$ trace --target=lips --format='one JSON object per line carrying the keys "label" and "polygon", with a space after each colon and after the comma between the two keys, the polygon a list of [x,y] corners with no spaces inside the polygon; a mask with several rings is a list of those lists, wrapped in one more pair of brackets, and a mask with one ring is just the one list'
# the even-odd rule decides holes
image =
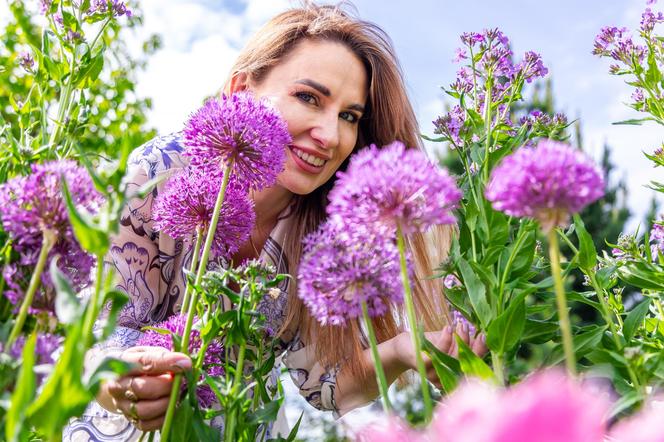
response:
{"label": "lips", "polygon": [[302,149],[295,146],[288,146],[293,155],[292,156],[295,163],[303,170],[309,173],[319,173],[323,168],[328,159],[315,155],[308,151]]}

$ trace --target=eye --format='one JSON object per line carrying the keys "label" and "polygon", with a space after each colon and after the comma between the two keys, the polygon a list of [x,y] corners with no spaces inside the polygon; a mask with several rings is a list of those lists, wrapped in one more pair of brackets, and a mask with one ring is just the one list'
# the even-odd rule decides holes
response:
{"label": "eye", "polygon": [[355,114],[351,112],[342,112],[339,114],[340,118],[350,123],[356,123],[359,121],[359,117]]}
{"label": "eye", "polygon": [[309,104],[316,105],[317,103],[317,99],[313,94],[306,92],[299,92],[295,93],[296,97],[305,102]]}

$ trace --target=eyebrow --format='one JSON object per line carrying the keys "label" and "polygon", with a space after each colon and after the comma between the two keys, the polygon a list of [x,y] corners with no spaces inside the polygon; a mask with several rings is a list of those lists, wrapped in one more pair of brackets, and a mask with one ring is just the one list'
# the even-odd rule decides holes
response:
{"label": "eyebrow", "polygon": [[[330,89],[320,83],[310,79],[302,79],[295,81],[295,83],[302,84],[309,86],[316,90],[326,97],[330,97],[331,93]],[[363,105],[357,104],[353,104],[349,106],[348,105],[348,109],[355,110],[359,112],[364,113],[365,109]]]}

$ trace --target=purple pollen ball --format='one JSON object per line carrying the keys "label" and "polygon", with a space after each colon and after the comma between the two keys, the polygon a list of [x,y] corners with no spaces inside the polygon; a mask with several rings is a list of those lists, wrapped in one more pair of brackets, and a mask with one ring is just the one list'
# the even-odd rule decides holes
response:
{"label": "purple pollen ball", "polygon": [[[12,240],[12,247],[20,256],[18,261],[6,264],[2,270],[8,289],[5,294],[15,306],[21,302],[42,246],[43,232],[47,230],[55,233],[56,241],[48,256],[48,262],[58,255],[58,266],[67,276],[75,289],[79,290],[90,282],[90,272],[95,260],[81,248],[74,235],[68,216],[66,205],[62,195],[62,176],[66,180],[75,205],[90,212],[96,212],[102,201],[100,194],[96,191],[86,170],[72,161],[63,160],[40,164],[33,164],[31,175],[14,177],[0,186],[0,219],[4,230]],[[45,271],[41,274],[42,289],[36,293],[32,306],[31,312],[42,311],[53,311],[54,291],[49,272]]]}
{"label": "purple pollen ball", "polygon": [[423,151],[416,149],[406,149],[403,143],[397,141],[382,148],[372,145],[362,150],[353,156],[346,172],[338,172],[336,184],[329,196],[330,203],[327,208],[327,212],[331,217],[342,220],[346,224],[359,224],[377,228],[387,228],[394,232],[399,225],[404,233],[423,232],[433,225],[450,224],[456,223],[452,212],[457,206],[461,196],[454,179],[443,169],[430,162]]}
{"label": "purple pollen ball", "polygon": [[331,222],[326,222],[317,231],[307,236],[303,241],[304,252],[298,271],[298,294],[313,316],[323,325],[344,325],[349,320],[362,316],[362,301],[366,302],[370,317],[380,316],[386,313],[390,304],[397,305],[403,303],[403,286],[399,277],[400,269],[399,254],[395,244],[390,240],[363,227],[357,226],[343,227]]}
{"label": "purple pollen ball", "polygon": [[546,232],[555,227],[567,223],[570,215],[577,213],[589,204],[604,196],[604,182],[601,171],[592,160],[581,151],[567,144],[546,139],[540,141],[534,148],[522,147],[506,157],[502,161],[492,172],[485,194],[486,198],[491,202],[494,208],[511,216],[536,218]]}
{"label": "purple pollen ball", "polygon": [[265,100],[256,100],[249,92],[239,92],[228,97],[224,96],[219,99],[210,99],[197,111],[192,114],[184,128],[184,137],[186,148],[184,155],[191,158],[191,165],[205,171],[210,175],[222,175],[227,163],[233,162],[233,176],[237,178],[241,185],[257,190],[274,185],[278,174],[283,170],[286,154],[285,150],[291,139],[285,122],[274,107]]}
{"label": "purple pollen ball", "polygon": [[[198,227],[206,234],[212,218],[217,197],[222,182],[219,175],[208,175],[203,171],[189,167],[175,173],[168,181],[163,192],[158,195],[153,211],[155,230],[163,232],[174,238],[183,238],[189,235],[195,235]],[[227,185],[212,248],[213,257],[221,256],[229,259],[249,237],[255,221],[255,214],[252,202],[243,188],[235,180],[231,180]]]}
{"label": "purple pollen ball", "polygon": [[[224,374],[223,361],[223,348],[220,342],[213,340],[207,348],[203,362],[203,370],[210,376],[221,376]],[[172,334],[163,334],[153,330],[146,330],[138,341],[136,345],[141,346],[151,346],[164,348],[169,350],[173,349]],[[155,329],[164,329],[182,336],[186,323],[186,315],[173,315],[166,320],[153,326]],[[216,396],[212,390],[208,385],[202,385],[197,387],[196,391],[199,402],[203,407],[209,408],[217,402]],[[201,343],[199,331],[193,330],[191,332],[188,353],[194,355],[201,347]],[[205,379],[202,373],[200,380]],[[194,317],[194,323],[198,319]],[[186,387],[183,384],[183,391]]]}

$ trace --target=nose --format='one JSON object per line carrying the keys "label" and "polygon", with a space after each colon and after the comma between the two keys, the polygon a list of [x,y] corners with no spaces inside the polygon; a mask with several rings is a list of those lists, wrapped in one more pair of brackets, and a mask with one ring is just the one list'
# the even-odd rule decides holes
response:
{"label": "nose", "polygon": [[321,115],[321,117],[311,129],[310,134],[316,144],[323,149],[330,149],[338,147],[340,137],[339,132],[339,119],[335,112],[335,115],[325,113],[325,115]]}

